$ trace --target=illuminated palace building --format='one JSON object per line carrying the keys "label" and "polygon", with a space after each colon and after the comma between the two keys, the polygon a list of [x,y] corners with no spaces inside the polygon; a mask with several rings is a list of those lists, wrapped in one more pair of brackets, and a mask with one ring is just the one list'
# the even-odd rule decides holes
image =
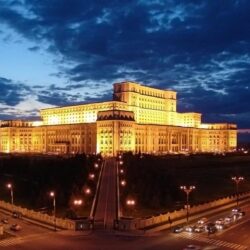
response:
{"label": "illuminated palace building", "polygon": [[50,153],[59,154],[94,153],[101,153],[108,156],[115,155],[120,152],[130,151],[134,152],[163,154],[168,153],[207,152],[228,152],[234,150],[237,143],[236,139],[237,131],[236,125],[223,123],[215,124],[209,124],[201,123],[201,114],[192,112],[188,113],[180,113],[176,111],[176,91],[162,90],[150,87],[144,86],[134,82],[114,83],[113,97],[112,101],[67,106],[44,109],[40,110],[41,120],[36,122],[15,120],[9,121],[1,121],[0,128],[0,152]]}

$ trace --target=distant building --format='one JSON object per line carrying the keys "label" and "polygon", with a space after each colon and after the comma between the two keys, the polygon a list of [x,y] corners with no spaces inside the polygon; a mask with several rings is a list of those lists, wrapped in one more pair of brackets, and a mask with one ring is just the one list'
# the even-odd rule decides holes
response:
{"label": "distant building", "polygon": [[134,82],[114,83],[113,101],[67,106],[44,109],[40,111],[42,121],[38,122],[22,121],[0,121],[0,152],[31,152],[65,154],[84,153],[102,153],[109,156],[115,155],[120,152],[124,152],[128,151],[146,153],[155,153],[159,154],[170,153],[207,152],[229,152],[235,150],[237,143],[237,126],[233,124],[222,123],[218,124],[207,124],[201,123],[201,113],[177,113],[176,108],[177,100],[175,91],[163,90],[141,85]]}

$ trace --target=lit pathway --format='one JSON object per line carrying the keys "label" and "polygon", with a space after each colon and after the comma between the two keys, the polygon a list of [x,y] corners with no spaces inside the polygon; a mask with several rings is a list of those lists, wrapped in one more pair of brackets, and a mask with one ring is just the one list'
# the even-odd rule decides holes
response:
{"label": "lit pathway", "polygon": [[115,159],[106,159],[104,165],[103,173],[100,185],[100,191],[98,199],[97,204],[96,210],[94,218],[95,221],[103,221],[104,225],[104,227],[108,229],[112,229],[114,224],[114,220],[117,219],[117,214],[116,193],[116,164]]}

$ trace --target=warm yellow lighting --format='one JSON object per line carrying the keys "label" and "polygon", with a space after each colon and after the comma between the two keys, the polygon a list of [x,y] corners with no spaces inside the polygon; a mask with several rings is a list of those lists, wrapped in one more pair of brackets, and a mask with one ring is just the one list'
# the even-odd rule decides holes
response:
{"label": "warm yellow lighting", "polygon": [[125,186],[126,185],[126,181],[124,180],[122,180],[121,183],[122,186]]}
{"label": "warm yellow lighting", "polygon": [[41,121],[30,122],[21,120],[7,121],[0,121],[0,152],[5,152],[67,154],[85,154],[101,153],[105,156],[118,156],[118,166],[122,161],[122,152],[158,154],[170,154],[208,152],[214,152],[218,153],[233,152],[237,144],[237,126],[233,124],[220,123],[214,124],[201,123],[201,114],[196,112],[180,113],[176,111],[177,103],[177,92],[170,90],[163,90],[141,85],[136,82],[128,82],[114,84],[113,101],[68,106],[51,108],[41,110]]}
{"label": "warm yellow lighting", "polygon": [[96,176],[92,173],[90,174],[89,175],[89,179],[94,179],[95,177]]}
{"label": "warm yellow lighting", "polygon": [[82,205],[83,201],[80,199],[78,200],[74,200],[73,204],[76,206],[78,206]]}
{"label": "warm yellow lighting", "polygon": [[43,122],[41,121],[34,121],[33,123],[32,121],[32,126],[36,127],[44,125],[43,124]]}
{"label": "warm yellow lighting", "polygon": [[57,116],[51,116],[50,118],[49,116],[48,123],[50,125],[59,124],[59,117]]}
{"label": "warm yellow lighting", "polygon": [[51,191],[50,194],[51,197],[55,197],[55,192],[53,191]]}
{"label": "warm yellow lighting", "polygon": [[128,199],[126,202],[127,205],[130,206],[134,206],[135,204],[135,200],[131,199]]}
{"label": "warm yellow lighting", "polygon": [[86,188],[85,191],[86,194],[91,194],[91,189],[90,188]]}

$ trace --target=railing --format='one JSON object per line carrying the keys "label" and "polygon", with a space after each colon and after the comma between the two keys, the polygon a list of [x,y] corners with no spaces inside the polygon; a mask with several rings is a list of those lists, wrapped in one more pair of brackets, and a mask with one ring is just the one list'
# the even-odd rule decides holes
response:
{"label": "railing", "polygon": [[[135,219],[127,218],[121,218],[118,222],[117,228],[120,230],[140,230],[157,231],[169,228],[172,226],[183,223],[185,223],[186,219],[186,209],[181,209],[175,211],[146,218],[133,218]],[[231,196],[215,200],[210,202],[190,207],[191,208],[190,220],[194,219],[199,218],[206,215],[210,215],[236,206],[236,196]],[[243,203],[250,200],[250,192],[249,192],[239,195],[239,203]]]}
{"label": "railing", "polygon": [[55,220],[54,216],[50,216],[50,215],[39,212],[18,206],[2,201],[0,201],[0,208],[5,210],[11,213],[14,211],[18,212],[18,213],[22,214],[23,217],[45,225],[53,227],[55,224],[56,223],[57,228],[72,230],[75,230],[76,226],[74,221],[68,219],[56,218]]}

